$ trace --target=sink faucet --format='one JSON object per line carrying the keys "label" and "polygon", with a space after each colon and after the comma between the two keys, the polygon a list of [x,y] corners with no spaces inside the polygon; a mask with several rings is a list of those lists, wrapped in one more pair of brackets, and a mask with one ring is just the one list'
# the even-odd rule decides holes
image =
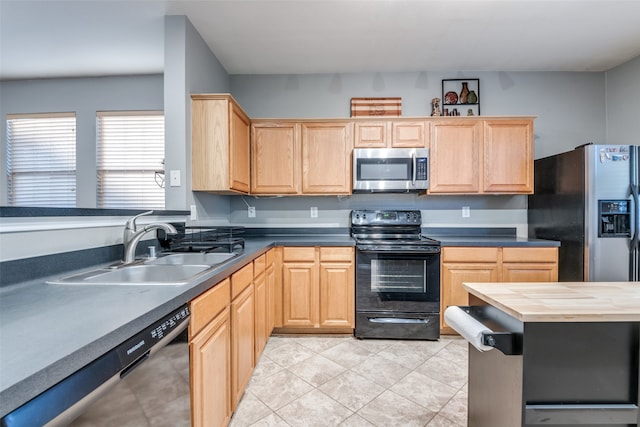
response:
{"label": "sink faucet", "polygon": [[168,223],[151,223],[144,226],[140,229],[137,228],[136,221],[139,217],[152,214],[153,210],[136,215],[126,221],[123,235],[124,253],[123,264],[131,264],[135,259],[135,254],[137,245],[144,235],[148,232],[157,229],[163,229],[168,234],[177,234],[177,231],[174,226]]}

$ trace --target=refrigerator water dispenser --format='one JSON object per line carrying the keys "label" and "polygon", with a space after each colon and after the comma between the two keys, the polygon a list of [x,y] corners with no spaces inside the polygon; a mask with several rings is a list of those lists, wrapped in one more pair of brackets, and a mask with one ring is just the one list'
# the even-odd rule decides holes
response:
{"label": "refrigerator water dispenser", "polygon": [[598,237],[628,237],[631,235],[630,224],[630,202],[627,200],[598,200],[599,210],[599,228]]}

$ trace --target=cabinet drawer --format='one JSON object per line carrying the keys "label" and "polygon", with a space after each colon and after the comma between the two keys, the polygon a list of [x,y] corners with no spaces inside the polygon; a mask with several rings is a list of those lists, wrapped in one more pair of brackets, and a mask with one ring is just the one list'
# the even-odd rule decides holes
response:
{"label": "cabinet drawer", "polygon": [[265,271],[266,263],[266,257],[265,253],[254,260],[254,277],[255,277],[261,274]]}
{"label": "cabinet drawer", "polygon": [[494,263],[498,261],[500,248],[496,247],[446,247],[442,249],[442,262],[490,262]]}
{"label": "cabinet drawer", "polygon": [[320,261],[324,262],[327,261],[346,261],[348,262],[353,260],[353,247],[320,247]]}
{"label": "cabinet drawer", "polygon": [[283,261],[311,261],[311,262],[315,261],[315,247],[283,247]]}
{"label": "cabinet drawer", "polygon": [[250,263],[245,266],[236,272],[231,276],[231,300],[235,299],[240,293],[252,283],[254,275],[253,274],[253,263]]}
{"label": "cabinet drawer", "polygon": [[219,313],[230,304],[230,286],[231,280],[227,278],[214,286],[214,287],[192,300],[190,304],[191,314],[189,329],[189,336],[193,337],[203,328]]}
{"label": "cabinet drawer", "polygon": [[503,250],[503,262],[526,262],[530,263],[535,262],[557,262],[558,249],[554,247],[539,248],[523,247],[505,247]]}

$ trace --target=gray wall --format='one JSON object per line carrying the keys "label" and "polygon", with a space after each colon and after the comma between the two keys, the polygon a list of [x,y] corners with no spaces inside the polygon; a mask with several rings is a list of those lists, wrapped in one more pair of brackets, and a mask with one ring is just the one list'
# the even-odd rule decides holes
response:
{"label": "gray wall", "polygon": [[96,112],[114,110],[163,110],[163,75],[108,77],[92,78],[4,81],[0,82],[0,110],[3,120],[1,120],[0,175],[0,205],[7,205],[6,154],[6,114],[18,113],[76,112],[77,140],[77,207],[88,208],[96,208]]}
{"label": "gray wall", "polygon": [[[605,73],[522,73],[490,72],[468,73],[430,71],[425,73],[375,73],[289,75],[230,75],[231,92],[252,118],[349,118],[351,97],[402,97],[402,116],[429,116],[431,109],[431,98],[441,97],[441,81],[447,78],[480,78],[481,115],[537,115],[535,123],[535,157],[541,157],[570,149],[586,142],[605,142]],[[399,194],[395,195],[356,195],[345,197],[297,197],[267,198],[231,196],[230,222],[236,224],[273,227],[297,225],[306,226],[348,226],[349,210],[365,208],[409,208],[422,210],[425,225],[433,227],[515,227],[519,235],[526,235],[526,196],[420,196]],[[256,206],[256,218],[247,218],[247,204]],[[309,210],[312,205],[319,208],[318,219],[310,219]],[[471,207],[471,216],[463,219],[460,211],[463,206]]]}
{"label": "gray wall", "polygon": [[[231,75],[231,92],[251,117],[293,117],[297,118],[310,117],[326,118],[337,117],[350,117],[350,98],[355,97],[402,97],[402,116],[429,116],[431,111],[430,104],[432,98],[441,96],[441,80],[449,78],[480,78],[480,102],[482,115],[533,115],[538,117],[535,122],[535,156],[542,157],[571,149],[588,141],[605,143],[605,73],[497,72],[460,73],[456,72],[430,72],[424,73],[381,73],[385,89],[376,90],[373,73],[346,74],[282,75]],[[339,79],[340,84],[335,84],[335,79]]]}
{"label": "gray wall", "polygon": [[611,70],[606,73],[606,124],[607,144],[623,144],[640,145],[640,56],[622,65]]}
{"label": "gray wall", "polygon": [[229,93],[229,77],[226,71],[187,18],[183,16],[166,16],[165,21],[165,117],[167,169],[181,170],[182,185],[178,187],[167,187],[167,209],[187,209],[195,204],[199,217],[203,215],[208,218],[226,220],[229,214],[229,198],[225,196],[207,195],[203,197],[196,193],[191,193],[191,112],[190,93]]}

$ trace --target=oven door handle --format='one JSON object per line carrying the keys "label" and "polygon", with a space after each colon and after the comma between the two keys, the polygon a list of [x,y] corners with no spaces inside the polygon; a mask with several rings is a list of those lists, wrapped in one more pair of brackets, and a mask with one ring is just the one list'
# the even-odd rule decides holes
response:
{"label": "oven door handle", "polygon": [[401,249],[371,249],[361,248],[356,246],[357,250],[363,253],[378,253],[387,254],[418,255],[424,254],[431,255],[436,255],[441,252],[439,248],[436,250],[430,249],[426,250],[416,249],[407,249],[409,250]]}
{"label": "oven door handle", "polygon": [[429,323],[429,319],[404,318],[369,318],[368,320],[373,323],[396,324],[425,324]]}

